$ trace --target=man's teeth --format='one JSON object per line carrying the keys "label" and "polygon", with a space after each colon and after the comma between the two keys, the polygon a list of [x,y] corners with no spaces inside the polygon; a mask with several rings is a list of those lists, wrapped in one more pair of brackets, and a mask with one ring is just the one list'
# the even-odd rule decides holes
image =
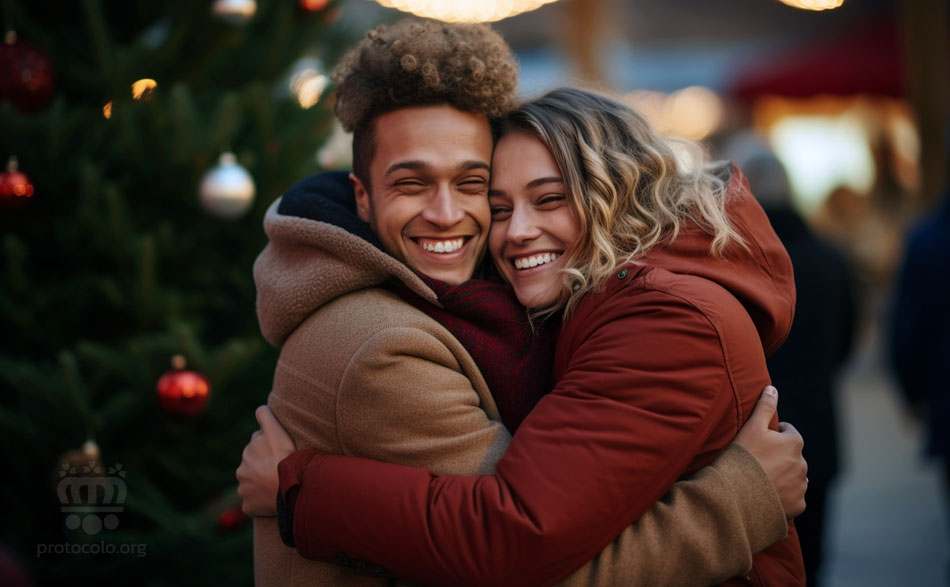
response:
{"label": "man's teeth", "polygon": [[531,268],[554,261],[560,256],[556,253],[544,253],[542,254],[514,259],[514,264],[517,269],[526,269]]}
{"label": "man's teeth", "polygon": [[442,241],[428,242],[420,242],[420,244],[425,250],[437,253],[451,253],[461,248],[464,243],[464,238],[458,238],[458,239]]}

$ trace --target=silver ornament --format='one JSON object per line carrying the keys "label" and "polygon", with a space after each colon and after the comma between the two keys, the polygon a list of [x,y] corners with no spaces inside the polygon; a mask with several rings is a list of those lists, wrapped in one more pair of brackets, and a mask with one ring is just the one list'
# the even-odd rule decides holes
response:
{"label": "silver ornament", "polygon": [[236,162],[236,158],[232,153],[226,152],[220,156],[218,165],[207,172],[202,179],[199,190],[201,202],[205,209],[212,215],[226,219],[235,219],[246,213],[253,203],[255,192],[255,186],[252,178],[246,169]]}
{"label": "silver ornament", "polygon": [[257,8],[257,4],[256,0],[215,0],[211,10],[213,14],[221,20],[229,24],[236,25],[242,25],[248,22],[255,15]]}

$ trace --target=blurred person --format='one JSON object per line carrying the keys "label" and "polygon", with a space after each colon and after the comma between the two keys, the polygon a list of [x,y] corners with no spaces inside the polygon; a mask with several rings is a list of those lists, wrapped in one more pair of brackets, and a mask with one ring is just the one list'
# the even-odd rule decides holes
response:
{"label": "blurred person", "polygon": [[806,440],[805,453],[809,467],[808,508],[795,522],[802,549],[808,585],[819,585],[818,574],[823,559],[827,497],[829,488],[839,470],[838,413],[835,395],[836,378],[853,346],[856,325],[857,307],[853,273],[845,257],[836,247],[815,235],[792,205],[789,182],[783,163],[763,144],[732,148],[737,151],[732,158],[738,163],[792,260],[797,295],[794,320],[787,341],[767,361],[773,383],[789,391],[783,394],[783,416],[794,421]]}
{"label": "blurred person", "polygon": [[911,228],[906,236],[906,248],[896,282],[889,324],[890,358],[899,388],[913,417],[927,428],[926,453],[941,460],[945,479],[945,491],[950,495],[950,398],[950,295],[950,190],[934,210]]}

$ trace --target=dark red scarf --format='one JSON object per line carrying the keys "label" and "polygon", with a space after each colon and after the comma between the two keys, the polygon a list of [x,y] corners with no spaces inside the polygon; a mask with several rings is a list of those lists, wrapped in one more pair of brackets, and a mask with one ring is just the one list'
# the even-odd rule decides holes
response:
{"label": "dark red scarf", "polygon": [[443,308],[431,304],[410,290],[403,283],[393,284],[392,289],[405,300],[440,323],[458,339],[475,360],[492,393],[504,424],[513,434],[532,408],[548,390],[552,370],[555,330],[550,320],[532,330],[527,320],[526,311],[517,301],[510,287],[497,282],[474,279],[455,286],[421,275],[422,280],[432,288]]}

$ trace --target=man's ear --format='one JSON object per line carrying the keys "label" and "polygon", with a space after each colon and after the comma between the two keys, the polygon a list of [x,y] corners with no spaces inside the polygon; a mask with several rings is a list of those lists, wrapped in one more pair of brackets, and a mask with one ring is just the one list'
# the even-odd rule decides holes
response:
{"label": "man's ear", "polygon": [[365,222],[370,223],[371,213],[371,208],[370,195],[363,183],[352,171],[348,176],[354,190],[357,212],[358,216]]}

